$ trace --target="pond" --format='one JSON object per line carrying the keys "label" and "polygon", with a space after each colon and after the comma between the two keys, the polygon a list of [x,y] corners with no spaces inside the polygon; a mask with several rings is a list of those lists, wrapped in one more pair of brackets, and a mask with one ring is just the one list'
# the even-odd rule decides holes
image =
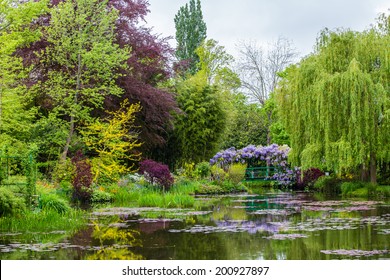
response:
{"label": "pond", "polygon": [[308,193],[279,193],[264,195],[252,195],[246,194],[219,196],[200,196],[196,198],[200,206],[196,209],[173,209],[110,207],[106,206],[91,211],[88,225],[82,230],[72,233],[66,232],[0,233],[0,259],[7,259],[163,259],[210,260],[259,259],[276,260],[280,259],[307,260],[336,259],[390,259],[390,201],[384,201],[333,199],[329,200],[320,200]]}

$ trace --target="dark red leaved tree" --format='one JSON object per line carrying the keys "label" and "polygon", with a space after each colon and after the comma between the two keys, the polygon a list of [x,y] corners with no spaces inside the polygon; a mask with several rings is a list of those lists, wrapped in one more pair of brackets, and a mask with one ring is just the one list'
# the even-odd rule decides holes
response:
{"label": "dark red leaved tree", "polygon": [[[155,148],[160,148],[164,146],[173,120],[172,112],[179,111],[175,99],[172,93],[156,86],[171,76],[171,60],[173,56],[173,51],[168,42],[168,38],[162,38],[152,33],[152,29],[144,26],[149,4],[147,0],[109,0],[109,4],[119,10],[119,16],[116,22],[116,33],[117,43],[122,47],[131,47],[131,55],[127,62],[129,70],[119,70],[123,75],[117,80],[117,84],[125,91],[121,97],[107,97],[105,101],[105,108],[92,112],[96,116],[104,116],[106,110],[112,111],[119,108],[121,101],[126,98],[131,102],[140,102],[142,110],[137,116],[136,124],[140,129],[140,140],[144,143],[142,147],[144,154],[149,154]],[[17,55],[22,57],[26,66],[33,66],[29,78],[23,81],[28,87],[46,80],[51,69],[60,70],[58,65],[48,65],[35,54],[45,50],[49,45],[43,36],[41,40],[17,51]],[[43,89],[35,94],[34,99],[35,104],[39,106],[43,114],[53,109],[55,105]],[[36,26],[47,26],[50,22],[50,15],[44,15],[35,22]],[[50,4],[55,6],[63,0],[51,0]]]}

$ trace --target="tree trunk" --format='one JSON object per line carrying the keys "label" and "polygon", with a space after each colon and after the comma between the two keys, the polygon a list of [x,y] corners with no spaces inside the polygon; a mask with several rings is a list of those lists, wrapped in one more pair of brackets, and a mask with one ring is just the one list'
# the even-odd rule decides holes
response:
{"label": "tree trunk", "polygon": [[378,183],[377,182],[377,178],[376,161],[376,154],[373,152],[371,152],[370,155],[370,182],[374,184]]}
{"label": "tree trunk", "polygon": [[69,132],[64,149],[64,150],[60,158],[60,161],[63,162],[66,160],[70,145],[72,137],[73,137],[74,129],[74,116],[71,116],[70,121],[70,125]]}
{"label": "tree trunk", "polygon": [[369,174],[367,173],[369,173],[366,167],[366,164],[363,163],[360,168],[361,178],[360,177],[361,181],[365,182],[368,181]]}
{"label": "tree trunk", "polygon": [[271,144],[271,133],[270,129],[271,123],[271,118],[272,112],[267,112],[268,123],[267,128],[267,146],[270,146]]}
{"label": "tree trunk", "polygon": [[[75,123],[75,113],[76,115],[75,109],[72,109],[71,115],[70,118],[70,123],[69,132],[64,149],[64,150],[60,158],[60,161],[65,161],[67,156],[72,138],[74,133]],[[78,102],[78,95],[81,88],[81,67],[82,69],[81,62],[81,54],[79,51],[78,56],[78,63],[77,74],[76,87],[76,91],[74,97],[74,104],[76,105]]]}

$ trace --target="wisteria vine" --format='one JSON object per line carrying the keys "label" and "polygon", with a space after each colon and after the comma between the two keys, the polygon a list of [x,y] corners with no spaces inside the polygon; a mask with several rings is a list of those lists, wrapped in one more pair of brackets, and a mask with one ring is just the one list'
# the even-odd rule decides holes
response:
{"label": "wisteria vine", "polygon": [[220,167],[226,169],[233,163],[246,163],[250,166],[254,167],[265,166],[276,166],[278,171],[269,179],[276,180],[280,185],[287,186],[295,184],[299,169],[295,168],[291,169],[288,164],[287,157],[290,149],[287,145],[281,146],[275,144],[267,146],[258,146],[250,145],[237,151],[234,147],[218,152],[210,161],[211,166],[216,164]]}

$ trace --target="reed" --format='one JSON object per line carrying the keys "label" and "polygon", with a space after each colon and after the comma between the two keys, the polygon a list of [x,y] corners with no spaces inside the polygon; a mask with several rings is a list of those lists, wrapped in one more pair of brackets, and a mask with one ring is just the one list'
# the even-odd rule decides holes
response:
{"label": "reed", "polygon": [[190,195],[186,194],[174,193],[163,193],[151,192],[149,193],[145,193],[139,197],[138,204],[139,207],[148,207],[171,208],[186,208],[194,206],[195,201],[194,197]]}

